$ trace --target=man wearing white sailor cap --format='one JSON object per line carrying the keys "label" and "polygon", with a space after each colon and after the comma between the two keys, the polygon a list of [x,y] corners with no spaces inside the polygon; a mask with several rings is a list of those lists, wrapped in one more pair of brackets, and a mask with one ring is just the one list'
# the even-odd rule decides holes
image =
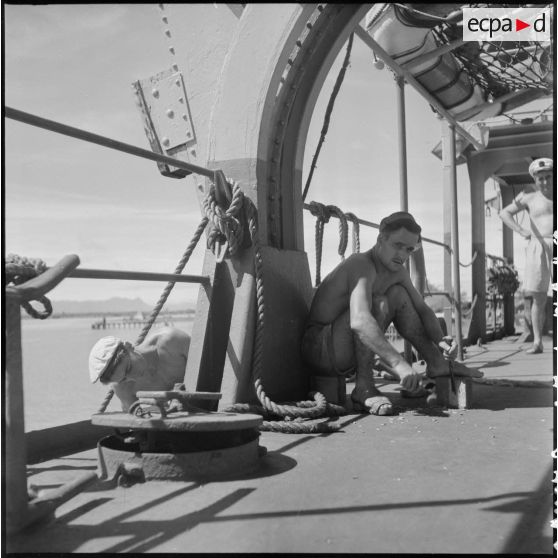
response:
{"label": "man wearing white sailor cap", "polygon": [[136,391],[164,391],[173,389],[174,385],[183,382],[191,336],[178,328],[166,327],[149,336],[140,344],[135,346],[114,336],[106,336],[97,341],[91,350],[89,357],[89,371],[92,384],[99,381],[110,386],[121,402],[123,411],[127,411],[137,399]]}
{"label": "man wearing white sailor cap", "polygon": [[[522,191],[511,204],[502,209],[499,215],[504,223],[527,240],[523,288],[526,299],[532,298],[530,313],[526,303],[525,319],[528,324],[532,325],[533,335],[533,344],[525,353],[532,354],[543,353],[542,334],[546,315],[545,310],[547,296],[552,296],[553,217],[554,199],[553,160],[549,158],[537,158],[529,166],[529,173],[534,179],[535,184],[532,191]],[[514,219],[515,214],[527,211],[529,224],[528,228],[521,225]]]}

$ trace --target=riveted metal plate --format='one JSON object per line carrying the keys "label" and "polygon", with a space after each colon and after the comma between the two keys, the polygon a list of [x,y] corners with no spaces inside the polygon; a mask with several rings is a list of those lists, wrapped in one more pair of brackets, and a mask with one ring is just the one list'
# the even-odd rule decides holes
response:
{"label": "riveted metal plate", "polygon": [[[197,144],[182,73],[169,69],[154,76],[134,82],[132,86],[136,97],[137,104],[142,116],[145,131],[153,151],[170,156],[175,156],[184,161],[189,162],[188,150]],[[174,168],[162,163],[158,163],[159,169],[164,176],[183,177],[191,173],[185,170]]]}

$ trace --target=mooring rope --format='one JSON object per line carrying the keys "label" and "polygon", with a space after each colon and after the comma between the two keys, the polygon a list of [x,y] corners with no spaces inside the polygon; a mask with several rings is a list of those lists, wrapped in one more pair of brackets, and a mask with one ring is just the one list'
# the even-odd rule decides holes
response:
{"label": "mooring rope", "polygon": [[[259,238],[257,210],[254,204],[248,198],[244,197],[244,206],[248,222],[250,237],[253,244],[256,281],[256,327],[252,365],[256,394],[263,408],[257,413],[267,417],[271,415],[283,417],[284,421],[266,421],[260,426],[260,430],[265,430],[289,433],[301,433],[332,432],[339,429],[339,425],[330,423],[310,424],[300,421],[304,419],[312,419],[346,414],[346,408],[328,403],[323,395],[318,392],[310,393],[314,400],[283,404],[279,404],[271,400],[265,392],[261,378],[263,361],[264,339],[265,309],[265,298],[263,272],[263,263]],[[244,404],[233,404],[225,410],[232,412],[246,412]],[[228,182],[232,182],[233,200],[237,192],[241,195],[240,187],[233,181]],[[256,408],[249,406],[252,411]]]}
{"label": "mooring rope", "polygon": [[[5,259],[4,267],[6,284],[10,284],[19,285],[43,273],[47,268],[46,262],[38,258],[28,258],[12,254],[8,254]],[[44,310],[40,311],[34,308],[29,301],[21,302],[21,305],[28,314],[36,319],[46,319],[51,315],[53,310],[51,301],[44,295],[35,300],[43,305]]]}

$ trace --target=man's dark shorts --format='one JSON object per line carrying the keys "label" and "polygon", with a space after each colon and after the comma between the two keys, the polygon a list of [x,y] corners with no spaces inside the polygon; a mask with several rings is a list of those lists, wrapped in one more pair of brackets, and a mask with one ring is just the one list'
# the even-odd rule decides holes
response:
{"label": "man's dark shorts", "polygon": [[312,368],[313,373],[317,375],[334,376],[351,374],[354,370],[354,366],[344,371],[337,369],[333,344],[332,331],[332,324],[322,324],[314,322],[309,322],[306,327],[303,337],[301,346],[303,359],[308,366]]}

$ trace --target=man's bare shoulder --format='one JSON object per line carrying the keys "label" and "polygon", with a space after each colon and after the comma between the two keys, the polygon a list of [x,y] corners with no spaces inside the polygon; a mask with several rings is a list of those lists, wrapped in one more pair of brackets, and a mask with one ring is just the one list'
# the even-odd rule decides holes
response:
{"label": "man's bare shoulder", "polygon": [[535,190],[531,190],[529,191],[524,191],[519,194],[515,199],[521,203],[525,204],[523,205],[528,205],[539,196],[537,196],[538,192]]}
{"label": "man's bare shoulder", "polygon": [[341,266],[344,275],[353,283],[363,277],[372,281],[376,275],[376,270],[373,262],[367,253],[358,253],[350,256],[345,260]]}
{"label": "man's bare shoulder", "polygon": [[189,340],[190,336],[184,331],[178,328],[172,327],[165,327],[160,329],[157,333],[153,334],[152,338],[157,344],[166,343],[175,343],[177,342],[182,343]]}

